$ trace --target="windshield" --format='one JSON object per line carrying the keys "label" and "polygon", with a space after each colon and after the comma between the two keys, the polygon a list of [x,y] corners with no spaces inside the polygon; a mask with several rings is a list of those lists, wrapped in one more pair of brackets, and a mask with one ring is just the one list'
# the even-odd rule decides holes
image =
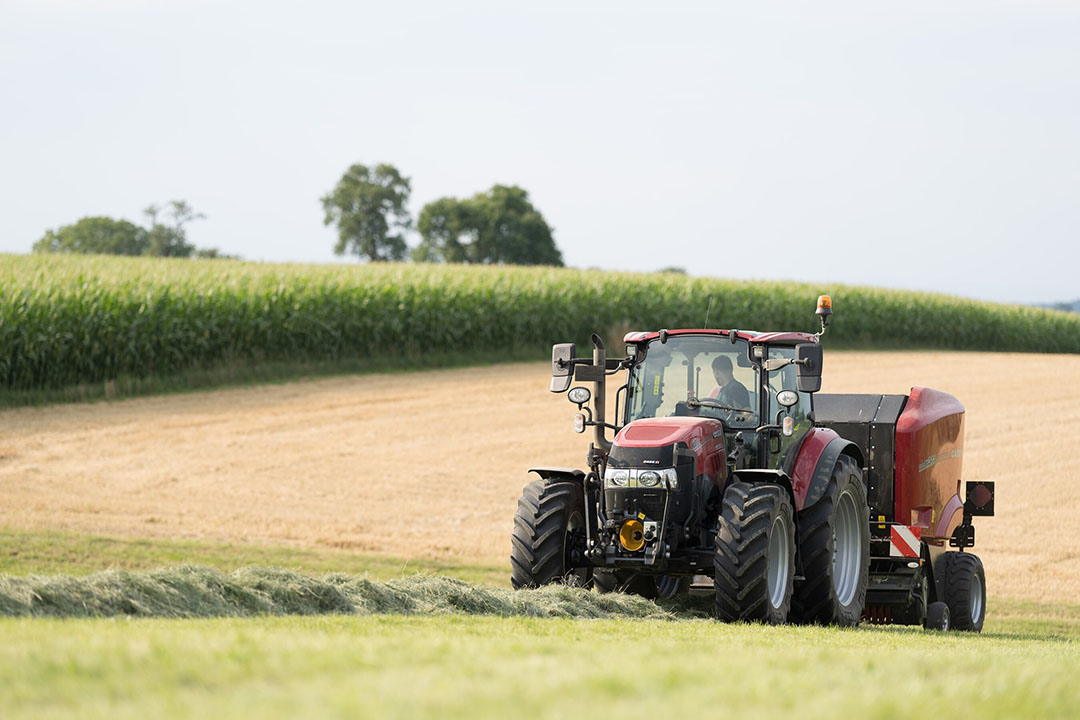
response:
{"label": "windshield", "polygon": [[731,428],[756,428],[758,424],[757,407],[757,367],[749,360],[747,342],[738,338],[734,344],[725,336],[674,336],[665,343],[655,340],[648,344],[644,360],[633,368],[630,375],[627,402],[629,421],[645,418],[693,415],[721,419]]}

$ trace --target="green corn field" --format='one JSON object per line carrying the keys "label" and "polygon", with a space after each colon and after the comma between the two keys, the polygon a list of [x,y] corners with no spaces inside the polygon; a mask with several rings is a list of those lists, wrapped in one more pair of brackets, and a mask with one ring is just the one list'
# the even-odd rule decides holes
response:
{"label": "green corn field", "polygon": [[1080,316],[1057,311],[981,302],[940,295],[857,287],[692,278],[674,274],[639,274],[542,268],[385,264],[323,266],[97,256],[0,255],[0,390],[32,390],[106,381],[118,377],[160,377],[225,364],[407,357],[436,353],[483,353],[488,360],[513,350],[536,349],[539,358],[554,341],[586,342],[593,331],[609,339],[629,330],[703,326],[708,310],[710,327],[816,331],[815,300],[820,293],[831,293],[836,313],[826,341],[833,347],[929,348],[1064,353],[1080,353]]}

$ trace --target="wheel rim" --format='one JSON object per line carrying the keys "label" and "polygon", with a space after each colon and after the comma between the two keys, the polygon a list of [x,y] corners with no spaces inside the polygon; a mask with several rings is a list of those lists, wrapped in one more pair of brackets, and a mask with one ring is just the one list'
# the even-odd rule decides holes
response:
{"label": "wheel rim", "polygon": [[768,559],[767,584],[771,606],[778,609],[784,602],[789,581],[788,572],[790,561],[790,542],[787,521],[783,515],[778,515],[774,520],[771,528],[768,551]]}
{"label": "wheel rim", "polygon": [[969,603],[971,611],[971,621],[973,625],[977,625],[981,617],[983,610],[983,603],[982,580],[977,574],[972,576],[972,581],[970,585],[970,599]]}
{"label": "wheel rim", "polygon": [[855,500],[850,492],[845,492],[839,497],[833,531],[834,550],[833,559],[833,581],[839,603],[846,606],[851,603],[857,590],[862,556],[861,532]]}

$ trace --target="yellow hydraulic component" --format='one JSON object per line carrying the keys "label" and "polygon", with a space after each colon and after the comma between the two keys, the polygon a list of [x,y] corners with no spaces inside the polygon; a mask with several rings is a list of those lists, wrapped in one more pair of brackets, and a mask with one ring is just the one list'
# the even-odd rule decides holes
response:
{"label": "yellow hydraulic component", "polygon": [[637,519],[630,519],[623,523],[620,529],[619,537],[621,545],[627,550],[632,552],[640,550],[644,545],[644,532],[643,523]]}

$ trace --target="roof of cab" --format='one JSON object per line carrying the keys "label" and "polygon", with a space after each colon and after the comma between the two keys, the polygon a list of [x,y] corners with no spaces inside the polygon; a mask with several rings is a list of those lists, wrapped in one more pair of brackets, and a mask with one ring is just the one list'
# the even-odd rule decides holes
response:
{"label": "roof of cab", "polygon": [[[799,332],[766,332],[735,330],[736,337],[750,342],[759,343],[793,344],[802,343],[818,343],[819,339],[817,335]],[[676,329],[666,331],[669,336],[688,335],[702,335],[729,336],[730,330],[710,329]],[[659,330],[649,332],[630,332],[625,335],[624,342],[629,343],[648,342],[659,338]]]}

